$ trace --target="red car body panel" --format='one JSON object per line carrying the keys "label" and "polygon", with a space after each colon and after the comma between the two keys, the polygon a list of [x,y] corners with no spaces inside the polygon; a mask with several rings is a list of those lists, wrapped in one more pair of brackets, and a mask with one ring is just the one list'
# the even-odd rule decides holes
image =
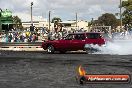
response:
{"label": "red car body panel", "polygon": [[[57,40],[49,40],[45,42],[42,43],[43,50],[44,48],[46,50],[49,45],[52,45],[55,49],[57,51],[62,51],[60,50],[68,51],[83,50],[84,50],[85,43],[86,44],[96,44],[101,45],[105,44],[105,39],[102,37],[101,36],[102,33],[96,32],[98,33],[85,32],[87,33],[72,33],[67,35],[65,39]],[[68,39],[67,36],[71,36],[72,35],[77,36],[75,35],[80,36],[82,37],[79,37],[83,39]],[[95,38],[88,38],[89,35],[96,36],[97,34],[97,37]]]}

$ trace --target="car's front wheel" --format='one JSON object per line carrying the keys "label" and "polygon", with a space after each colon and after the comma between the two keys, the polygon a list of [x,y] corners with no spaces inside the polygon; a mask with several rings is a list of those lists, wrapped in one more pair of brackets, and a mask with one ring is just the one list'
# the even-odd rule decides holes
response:
{"label": "car's front wheel", "polygon": [[49,45],[47,49],[47,53],[51,54],[55,52],[55,50],[53,46],[51,45]]}

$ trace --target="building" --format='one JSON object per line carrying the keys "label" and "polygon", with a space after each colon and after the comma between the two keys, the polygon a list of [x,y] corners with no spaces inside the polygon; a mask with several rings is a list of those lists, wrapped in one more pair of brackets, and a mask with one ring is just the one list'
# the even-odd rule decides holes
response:
{"label": "building", "polygon": [[74,29],[77,30],[81,29],[88,30],[88,22],[86,21],[80,20],[82,21],[77,21],[77,24],[76,21],[67,21],[59,22],[64,26],[62,27],[68,30]]}
{"label": "building", "polygon": [[12,12],[6,9],[7,10],[1,10],[0,13],[0,31],[8,31],[12,29],[13,27],[13,21],[12,16]]}
{"label": "building", "polygon": [[[38,29],[44,27],[48,29],[49,29],[49,22],[45,21],[34,21],[33,24],[33,26],[36,26],[34,27]],[[30,28],[31,24],[30,20],[29,22],[22,22],[22,26],[27,29]],[[52,24],[51,22],[51,28],[50,26],[51,30],[54,26],[53,22]]]}
{"label": "building", "polygon": [[[76,25],[76,21],[63,21],[58,23],[61,24],[62,24],[62,30],[65,29],[68,31],[72,30],[73,29],[78,30],[82,28],[82,29],[87,30],[88,30],[88,22],[86,21],[80,20],[82,21],[78,21]],[[36,28],[47,27],[45,28],[49,29],[49,22],[46,20],[44,21],[34,21],[33,24]],[[22,22],[22,26],[25,28],[30,28],[31,24],[31,22]],[[53,31],[55,26],[54,27],[54,23],[50,23],[51,24],[50,29],[50,31]],[[77,27],[76,28],[76,26],[77,26]]]}

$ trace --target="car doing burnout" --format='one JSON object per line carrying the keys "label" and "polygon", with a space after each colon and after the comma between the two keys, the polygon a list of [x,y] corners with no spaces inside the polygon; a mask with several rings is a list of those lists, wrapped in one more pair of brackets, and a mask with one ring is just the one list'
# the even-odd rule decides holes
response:
{"label": "car doing burnout", "polygon": [[65,53],[67,51],[73,51],[82,50],[86,50],[85,47],[87,43],[87,45],[90,44],[88,45],[93,44],[98,44],[100,46],[106,43],[105,42],[105,41],[103,37],[102,38],[102,33],[98,32],[91,32],[93,33],[89,32],[85,32],[87,33],[71,33],[69,34],[65,37],[59,40],[51,40],[45,41],[42,43],[42,47],[45,51],[46,49],[48,53],[54,53],[56,51],[60,51],[60,53]]}

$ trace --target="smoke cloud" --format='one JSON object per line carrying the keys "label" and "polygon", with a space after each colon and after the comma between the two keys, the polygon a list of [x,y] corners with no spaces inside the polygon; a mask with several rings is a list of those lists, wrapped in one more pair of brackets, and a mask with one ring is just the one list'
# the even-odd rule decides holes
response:
{"label": "smoke cloud", "polygon": [[106,42],[106,44],[102,46],[94,45],[92,45],[92,47],[97,49],[99,51],[94,53],[95,54],[109,54],[114,55],[112,54],[117,55],[131,55],[132,53],[132,38],[131,34],[124,34],[120,33],[120,34],[115,35],[114,40],[113,38],[112,42],[108,42],[110,41]]}

